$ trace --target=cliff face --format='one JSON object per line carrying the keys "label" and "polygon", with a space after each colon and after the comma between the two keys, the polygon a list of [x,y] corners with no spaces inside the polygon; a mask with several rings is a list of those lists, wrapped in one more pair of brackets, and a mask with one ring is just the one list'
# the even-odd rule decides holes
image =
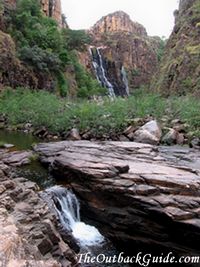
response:
{"label": "cliff face", "polygon": [[199,0],[181,0],[179,6],[179,10],[175,12],[175,26],[167,44],[164,56],[161,63],[159,70],[154,79],[152,83],[152,88],[169,96],[172,93],[184,94],[188,92],[195,92],[199,91],[200,83],[200,67],[199,63],[200,51],[200,4]]}
{"label": "cliff face", "polygon": [[62,13],[61,4],[61,0],[40,0],[42,7],[42,9],[45,15],[53,18],[58,22],[59,26],[62,26]]}
{"label": "cliff face", "polygon": [[[46,16],[48,16],[53,18],[58,22],[59,26],[62,26],[62,13],[61,4],[61,0],[40,0],[42,10]],[[14,8],[16,5],[17,0],[4,0],[4,6],[7,8]]]}
{"label": "cliff face", "polygon": [[125,13],[122,11],[118,11],[101,18],[92,28],[92,33],[96,35],[112,32],[127,32],[134,33],[141,36],[145,36],[147,35],[146,31],[144,27],[138,23],[131,21],[130,17]]}
{"label": "cliff face", "polygon": [[35,76],[32,70],[27,68],[22,65],[20,61],[16,58],[16,53],[14,41],[12,39],[9,35],[1,31],[0,32],[0,91],[3,86],[9,86],[13,87],[20,86],[24,86],[37,87],[38,85],[38,80]]}
{"label": "cliff face", "polygon": [[144,27],[138,23],[132,21],[128,15],[121,10],[104,17],[95,24],[89,31],[93,39],[92,45],[96,47],[101,47],[101,53],[106,65],[109,66],[107,71],[110,82],[111,81],[116,78],[114,76],[120,77],[119,70],[123,65],[128,75],[129,84],[131,88],[136,88],[148,84],[153,74],[156,70],[158,63],[157,52],[158,46],[154,39],[149,37]]}

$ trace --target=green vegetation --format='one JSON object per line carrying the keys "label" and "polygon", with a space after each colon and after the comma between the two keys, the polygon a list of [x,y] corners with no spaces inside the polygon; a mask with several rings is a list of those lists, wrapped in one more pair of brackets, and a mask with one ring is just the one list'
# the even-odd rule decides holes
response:
{"label": "green vegetation", "polygon": [[44,91],[33,92],[28,90],[18,89],[16,91],[8,90],[1,94],[0,103],[0,114],[3,113],[7,116],[9,125],[14,125],[23,124],[28,122],[32,124],[35,128],[45,126],[49,131],[53,133],[66,131],[74,127],[78,128],[80,132],[90,130],[92,134],[97,137],[108,136],[122,132],[131,122],[135,118],[143,118],[151,115],[159,120],[165,115],[172,119],[177,118],[189,125],[191,131],[200,136],[198,130],[200,127],[200,104],[198,100],[191,96],[183,97],[175,97],[166,99],[158,94],[153,93],[149,93],[143,90],[138,90],[129,98],[125,99],[119,98],[112,100],[106,98],[100,103],[84,101],[73,103]]}
{"label": "green vegetation", "polygon": [[4,148],[4,147],[6,143],[2,141],[0,141],[0,148]]}
{"label": "green vegetation", "polygon": [[157,52],[158,61],[160,62],[164,54],[164,50],[166,45],[167,39],[166,41],[165,37],[161,37],[163,38],[160,38],[159,42],[159,46]]}
{"label": "green vegetation", "polygon": [[104,89],[98,85],[91,76],[78,62],[76,50],[82,51],[86,48],[86,44],[90,41],[90,37],[85,31],[79,30],[59,29],[56,21],[51,18],[44,16],[41,11],[40,0],[18,0],[16,9],[10,11],[6,18],[9,22],[7,31],[12,37],[16,43],[17,57],[26,65],[33,70],[36,77],[43,77],[44,80],[49,78],[55,80],[52,84],[54,92],[59,92],[60,96],[64,97],[68,95],[69,91],[69,86],[65,74],[66,70],[69,66],[75,69],[75,75],[77,79],[78,91],[78,96],[83,97],[87,97],[91,94],[96,93],[104,94]]}

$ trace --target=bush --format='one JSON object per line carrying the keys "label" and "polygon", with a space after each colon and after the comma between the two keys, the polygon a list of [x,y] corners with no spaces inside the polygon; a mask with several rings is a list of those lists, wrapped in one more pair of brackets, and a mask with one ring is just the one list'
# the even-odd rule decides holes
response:
{"label": "bush", "polygon": [[14,125],[30,122],[35,127],[45,126],[52,132],[61,132],[66,131],[76,126],[81,131],[86,131],[89,129],[94,136],[101,137],[105,135],[109,136],[113,134],[120,133],[129,125],[134,118],[143,118],[151,115],[159,120],[164,115],[169,116],[169,110],[172,118],[177,118],[187,123],[190,129],[196,136],[200,136],[200,117],[199,112],[200,108],[200,104],[198,100],[191,96],[181,97],[177,97],[166,99],[157,94],[144,91],[136,91],[134,95],[127,99],[117,98],[111,101],[109,98],[105,98],[103,103],[99,104],[83,100],[81,102],[71,103],[54,95],[44,91],[33,92],[19,88],[15,91],[9,90],[4,91],[0,96],[0,114],[3,113],[7,116],[9,124]]}
{"label": "bush", "polygon": [[88,45],[91,41],[91,39],[89,35],[83,30],[78,30],[64,29],[62,32],[65,41],[66,47],[70,50],[75,50],[73,49],[79,50],[81,51],[85,49],[87,43]]}
{"label": "bush", "polygon": [[54,84],[57,84],[58,91],[62,97],[67,96],[68,88],[68,84],[65,73],[66,69],[71,64],[75,70],[75,76],[78,86],[78,97],[87,97],[94,94],[100,94],[106,91],[100,87],[100,86],[82,66],[78,62],[74,49],[81,50],[85,49],[85,45],[90,41],[89,35],[87,35],[85,31],[79,30],[78,31],[66,29],[58,29],[57,23],[51,18],[47,17],[42,14],[39,0],[19,0],[15,11],[11,14],[11,21],[9,29],[9,32],[14,39],[17,45],[17,54],[19,59],[24,63],[32,68],[37,77],[43,77],[46,73],[51,75],[51,78],[55,80]]}
{"label": "bush", "polygon": [[24,47],[20,49],[19,54],[19,58],[27,64],[33,67],[37,70],[43,72],[52,72],[54,73],[59,71],[61,62],[57,55],[47,50],[44,50],[39,47],[35,45],[36,46],[30,47]]}

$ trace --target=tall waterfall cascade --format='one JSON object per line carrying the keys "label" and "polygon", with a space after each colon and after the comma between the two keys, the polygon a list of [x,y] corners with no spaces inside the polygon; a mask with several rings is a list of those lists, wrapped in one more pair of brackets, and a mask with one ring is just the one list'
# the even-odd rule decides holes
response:
{"label": "tall waterfall cascade", "polygon": [[59,217],[60,221],[62,225],[67,231],[71,231],[74,237],[82,247],[88,247],[96,245],[100,245],[104,243],[104,238],[96,228],[81,221],[80,216],[80,206],[79,202],[74,193],[67,189],[60,186],[55,186],[46,190],[51,196],[53,200],[55,209]]}
{"label": "tall waterfall cascade", "polygon": [[124,67],[116,67],[115,63],[114,66],[114,72],[113,74],[102,54],[102,47],[90,47],[89,51],[92,59],[92,62],[96,77],[99,83],[104,87],[108,89],[108,93],[110,97],[121,96],[128,96],[129,94],[129,89],[127,75]]}
{"label": "tall waterfall cascade", "polygon": [[121,71],[122,79],[124,83],[127,95],[128,96],[129,96],[129,92],[130,93],[128,80],[126,71],[124,67],[125,66],[122,66]]}
{"label": "tall waterfall cascade", "polygon": [[96,76],[97,79],[102,86],[107,88],[109,93],[109,96],[113,97],[115,96],[114,89],[113,85],[111,83],[108,79],[106,75],[105,67],[104,66],[102,56],[100,50],[100,48],[96,48],[96,53],[93,52],[92,48],[90,48],[90,53],[92,56],[92,61]]}

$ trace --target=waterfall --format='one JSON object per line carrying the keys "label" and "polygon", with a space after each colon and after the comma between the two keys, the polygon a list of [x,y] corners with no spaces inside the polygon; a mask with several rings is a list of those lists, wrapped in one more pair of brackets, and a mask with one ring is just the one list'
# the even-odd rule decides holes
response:
{"label": "waterfall", "polygon": [[55,186],[46,190],[46,191],[51,197],[54,203],[54,207],[59,217],[60,221],[63,226],[67,231],[71,231],[75,239],[79,242],[80,246],[84,247],[98,245],[102,244],[104,240],[104,238],[100,233],[94,226],[88,225],[81,221],[80,218],[80,206],[79,202],[74,193],[67,189],[60,186]]}
{"label": "waterfall", "polygon": [[126,92],[127,94],[128,97],[129,95],[129,90],[130,92],[129,88],[129,85],[127,77],[127,74],[125,69],[124,66],[122,66],[121,71],[123,83],[124,83]]}
{"label": "waterfall", "polygon": [[106,75],[106,73],[103,62],[102,56],[100,51],[100,47],[95,49],[96,53],[94,52],[93,51],[91,47],[90,50],[90,54],[92,55],[93,65],[97,79],[102,86],[107,88],[109,93],[109,96],[113,97],[115,96],[114,89],[113,85],[111,83],[108,79]]}

